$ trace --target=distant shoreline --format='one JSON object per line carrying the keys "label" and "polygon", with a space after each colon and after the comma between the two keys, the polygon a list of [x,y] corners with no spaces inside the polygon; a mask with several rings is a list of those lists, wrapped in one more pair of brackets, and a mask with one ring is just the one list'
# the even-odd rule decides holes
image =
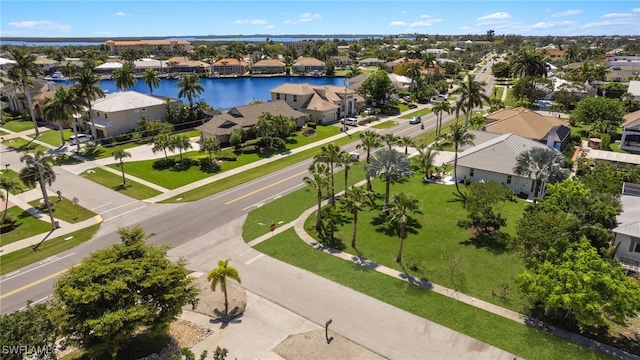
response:
{"label": "distant shoreline", "polygon": [[[320,34],[299,34],[295,35],[271,34],[257,34],[253,35],[205,35],[183,36],[158,36],[126,37],[35,37],[4,37],[0,38],[0,42],[5,41],[42,42],[103,42],[108,40],[121,41],[149,40],[184,39],[219,39],[256,38],[288,38],[311,39],[344,38],[380,38],[387,35],[375,34],[328,34],[324,35]],[[391,35],[400,37],[405,35]]]}

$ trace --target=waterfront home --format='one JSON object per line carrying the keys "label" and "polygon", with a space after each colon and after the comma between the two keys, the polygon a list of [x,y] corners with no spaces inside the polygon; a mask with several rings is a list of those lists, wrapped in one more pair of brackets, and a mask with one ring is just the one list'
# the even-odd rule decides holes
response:
{"label": "waterfront home", "polygon": [[310,115],[313,120],[319,124],[329,124],[338,122],[340,118],[352,116],[359,108],[364,106],[364,99],[353,90],[348,88],[330,85],[318,86],[313,86],[307,83],[297,84],[286,83],[270,90],[271,96],[271,101],[276,101],[283,100],[294,109]]}
{"label": "waterfront home", "polygon": [[259,61],[255,63],[251,66],[251,71],[252,75],[269,75],[286,74],[286,64],[283,62],[276,59],[265,59]]}
{"label": "waterfront home", "polygon": [[622,211],[617,217],[618,226],[611,231],[615,234],[614,247],[616,251],[615,255],[621,262],[625,270],[633,272],[640,273],[640,185],[628,183],[624,183],[620,200],[622,207]]}
{"label": "waterfront home", "polygon": [[225,76],[231,75],[242,76],[247,72],[248,64],[246,61],[232,58],[223,58],[218,60],[212,65],[210,70],[211,74]]}
{"label": "waterfront home", "polygon": [[351,66],[353,62],[349,56],[332,56],[332,58],[337,68],[343,69]]}
{"label": "waterfront home", "polygon": [[374,66],[378,66],[382,64],[384,64],[384,60],[377,58],[366,58],[358,61],[359,66],[365,67]]}
{"label": "waterfront home", "polygon": [[570,141],[571,131],[566,122],[558,118],[549,116],[544,116],[534,111],[521,107],[511,109],[503,109],[487,115],[486,117],[487,123],[483,129],[489,132],[504,134],[512,133],[537,141],[557,150],[563,151]]}
{"label": "waterfront home", "polygon": [[[2,108],[8,108],[10,112],[21,112],[29,109],[21,84],[13,84],[4,86],[0,90],[1,95],[2,93]],[[31,79],[28,88],[33,104],[36,117],[41,119],[42,117],[41,109],[45,102],[35,101],[39,94],[55,92],[59,86],[53,82],[40,79]]]}
{"label": "waterfront home", "polygon": [[120,70],[123,66],[123,64],[119,62],[106,62],[104,63],[99,65],[95,67],[94,67],[93,71],[98,74],[103,75],[110,75],[116,70]]}
{"label": "waterfront home", "polygon": [[134,66],[137,74],[142,74],[145,70],[150,69],[156,70],[160,73],[166,73],[168,66],[168,62],[164,60],[160,60],[148,58],[142,58],[134,61]]}
{"label": "waterfront home", "polygon": [[234,129],[242,129],[249,132],[256,124],[260,116],[266,113],[276,116],[283,116],[295,120],[298,129],[303,126],[307,118],[306,114],[293,109],[284,101],[269,101],[271,102],[257,103],[234,107],[225,113],[212,116],[210,120],[196,128],[200,133],[201,140],[210,137],[215,137],[222,143],[228,143],[230,136]]}
{"label": "waterfront home", "polygon": [[292,66],[293,73],[305,74],[311,72],[324,72],[325,68],[325,62],[315,58],[311,57],[301,57],[295,61]]}
{"label": "waterfront home", "polygon": [[[184,58],[180,57],[176,58],[175,57],[167,60],[168,67],[171,74],[203,74],[210,70],[210,65],[206,62],[191,60]],[[176,59],[183,59],[181,60],[176,61]]]}
{"label": "waterfront home", "polygon": [[152,54],[164,54],[184,51],[189,52],[193,50],[193,47],[189,41],[172,39],[170,40],[165,40],[149,41],[145,40],[133,41],[122,41],[106,40],[103,44],[106,49],[113,54],[118,54],[128,49],[143,49]]}
{"label": "waterfront home", "polygon": [[[158,120],[163,121],[167,115],[167,107],[166,98],[162,97],[142,94],[134,91],[124,91],[110,94],[104,97],[92,101],[92,107],[90,115],[95,125],[95,130],[96,138],[102,138],[111,137],[123,134],[136,128],[138,123],[144,118],[149,121]],[[174,104],[180,100],[171,99]]]}

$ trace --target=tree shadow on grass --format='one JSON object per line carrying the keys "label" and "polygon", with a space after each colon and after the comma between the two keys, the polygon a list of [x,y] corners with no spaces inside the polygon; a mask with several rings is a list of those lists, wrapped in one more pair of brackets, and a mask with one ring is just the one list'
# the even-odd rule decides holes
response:
{"label": "tree shadow on grass", "polygon": [[490,251],[495,255],[499,255],[510,251],[511,249],[512,238],[509,234],[498,231],[487,236],[478,234],[474,234],[471,238],[460,242],[461,245],[471,246],[475,246],[477,248],[484,248]]}
{"label": "tree shadow on grass", "polygon": [[[371,220],[370,224],[374,226],[376,231],[390,237],[400,237],[400,228],[399,224],[394,223],[390,223],[387,219],[386,214],[381,212]],[[414,218],[409,215],[407,222],[405,226],[405,236],[409,234],[413,235],[418,234],[418,229],[422,229],[422,225]]]}
{"label": "tree shadow on grass", "polygon": [[113,190],[118,192],[129,189],[131,186],[130,184],[126,183],[124,184],[120,184],[116,186],[112,187]]}

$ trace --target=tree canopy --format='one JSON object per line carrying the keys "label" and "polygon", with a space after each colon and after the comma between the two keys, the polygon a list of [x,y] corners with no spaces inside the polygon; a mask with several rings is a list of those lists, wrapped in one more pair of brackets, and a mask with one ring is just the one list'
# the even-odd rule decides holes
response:
{"label": "tree canopy", "polygon": [[388,76],[386,71],[380,70],[370,75],[367,79],[363,81],[361,86],[358,90],[358,93],[366,97],[370,97],[374,101],[380,104],[384,104],[390,94],[395,93],[395,88]]}
{"label": "tree canopy", "polygon": [[581,100],[571,114],[571,122],[591,125],[594,130],[605,133],[608,133],[618,128],[622,122],[625,114],[624,107],[621,101],[617,99],[612,99],[605,97],[586,97]]}

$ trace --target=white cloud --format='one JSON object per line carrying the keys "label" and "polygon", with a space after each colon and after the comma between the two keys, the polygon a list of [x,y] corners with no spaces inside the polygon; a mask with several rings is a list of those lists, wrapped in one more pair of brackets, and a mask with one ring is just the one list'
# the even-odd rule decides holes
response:
{"label": "white cloud", "polygon": [[403,21],[393,21],[388,25],[393,26],[407,26],[407,23]]}
{"label": "white cloud", "polygon": [[577,25],[576,24],[576,22],[570,21],[562,21],[558,22],[539,22],[533,25],[528,27],[528,29],[548,29],[561,27],[564,28]]}
{"label": "white cloud", "polygon": [[258,25],[268,24],[267,23],[267,21],[262,19],[253,19],[255,20],[251,20],[251,24]]}
{"label": "white cloud", "polygon": [[72,28],[71,26],[57,23],[52,21],[45,20],[41,21],[30,20],[30,21],[9,22],[7,25],[11,27],[22,28],[37,30],[57,31],[62,32],[70,31]]}
{"label": "white cloud", "polygon": [[636,16],[635,14],[627,13],[610,13],[608,14],[603,15],[600,17],[606,19],[613,18],[623,18]]}
{"label": "white cloud", "polygon": [[431,22],[421,21],[417,21],[419,22],[414,22],[409,25],[411,27],[424,27],[431,26],[432,24]]}
{"label": "white cloud", "polygon": [[268,29],[272,29],[276,27],[273,25],[268,25],[263,28]]}
{"label": "white cloud", "polygon": [[246,20],[236,20],[232,23],[237,24],[246,24],[250,21]]}
{"label": "white cloud", "polygon": [[124,17],[129,16],[131,15],[124,12],[118,11],[120,12],[116,12],[113,16]]}
{"label": "white cloud", "polygon": [[631,10],[632,12],[636,13],[640,13],[640,8],[635,8]]}
{"label": "white cloud", "polygon": [[422,19],[426,19],[429,23],[442,22],[443,20],[439,18],[436,18],[430,15],[424,14],[419,17]]}
{"label": "white cloud", "polygon": [[303,13],[298,21],[303,22],[308,22],[312,21],[316,19],[320,19],[323,17],[319,14],[305,13],[304,14]]}
{"label": "white cloud", "polygon": [[285,20],[283,23],[283,24],[288,25],[292,25],[296,23],[295,21],[289,20]]}
{"label": "white cloud", "polygon": [[584,28],[603,27],[620,26],[627,25],[624,23],[622,23],[618,21],[605,20],[607,21],[588,23],[581,26]]}
{"label": "white cloud", "polygon": [[464,26],[460,28],[459,29],[464,31],[469,30],[473,29],[472,28],[468,26]]}
{"label": "white cloud", "polygon": [[498,12],[478,18],[477,20],[483,21],[490,20],[497,20],[510,19],[511,17],[508,13],[504,12]]}
{"label": "white cloud", "polygon": [[575,9],[577,10],[570,10],[553,14],[552,13],[551,17],[566,17],[580,14],[584,12],[584,11],[580,9]]}

